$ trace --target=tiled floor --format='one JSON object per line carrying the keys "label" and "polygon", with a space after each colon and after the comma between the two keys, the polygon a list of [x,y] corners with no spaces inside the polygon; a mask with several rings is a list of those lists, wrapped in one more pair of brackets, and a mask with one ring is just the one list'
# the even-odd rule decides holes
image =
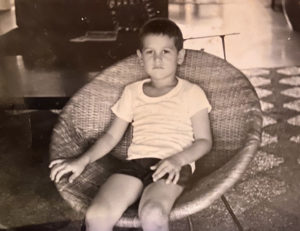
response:
{"label": "tiled floor", "polygon": [[[299,67],[293,66],[291,67],[255,70],[255,69],[243,71],[255,87],[258,94],[261,90],[269,92],[266,94],[259,94],[259,96],[262,107],[264,118],[261,148],[254,159],[246,175],[247,180],[236,186],[237,191],[247,191],[243,199],[240,197],[233,207],[240,205],[235,210],[245,229],[256,230],[260,227],[261,230],[297,230],[299,226],[299,218],[300,210],[295,208],[295,206],[299,208],[298,195],[293,196],[294,190],[298,190],[299,186],[295,180],[299,175],[299,139],[298,141],[300,123],[299,118],[298,102],[300,95],[297,91],[298,82],[300,78]],[[256,220],[259,215],[267,218],[264,220],[260,219]],[[252,202],[246,206],[245,200]],[[240,208],[244,211],[239,212]]]}
{"label": "tiled floor", "polygon": [[[226,42],[227,59],[244,72],[255,87],[259,97],[264,115],[262,143],[259,151],[242,181],[226,195],[234,211],[245,230],[299,230],[300,206],[299,202],[300,196],[299,192],[300,162],[299,148],[300,142],[300,48],[300,34],[290,31],[281,12],[270,9],[270,0],[193,0],[189,1],[179,0],[170,0],[169,10],[171,19],[175,20],[181,27],[185,37],[203,36],[227,33],[239,33],[239,35],[227,36]],[[0,183],[5,186],[1,189],[0,208],[0,228],[26,226],[23,230],[58,230],[69,231],[78,229],[79,223],[68,222],[76,217],[59,196],[54,187],[49,181],[47,165],[48,160],[47,148],[51,127],[55,121],[56,116],[49,112],[32,112],[33,131],[38,139],[33,141],[34,149],[27,146],[32,141],[28,133],[29,119],[28,114],[14,115],[1,112],[0,133]],[[206,210],[192,217],[195,230],[237,230],[236,226],[220,200]],[[222,49],[220,37],[213,38],[192,40],[185,42],[185,48],[202,49],[222,57]],[[0,12],[0,35],[15,26],[14,9],[6,12]],[[0,77],[0,89],[3,81]],[[46,84],[42,81],[36,84]],[[184,227],[180,225],[175,227]]]}

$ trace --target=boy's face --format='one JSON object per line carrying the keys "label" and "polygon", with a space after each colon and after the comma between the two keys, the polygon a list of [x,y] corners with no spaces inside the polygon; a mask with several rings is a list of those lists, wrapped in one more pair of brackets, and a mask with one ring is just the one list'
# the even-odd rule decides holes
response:
{"label": "boy's face", "polygon": [[149,34],[144,37],[143,44],[143,50],[137,50],[137,54],[139,57],[143,66],[144,66],[146,73],[153,79],[157,80],[167,78],[175,78],[176,68],[177,70],[177,64],[181,64],[184,60],[185,51],[183,49],[178,52],[175,43],[174,39],[166,35]]}

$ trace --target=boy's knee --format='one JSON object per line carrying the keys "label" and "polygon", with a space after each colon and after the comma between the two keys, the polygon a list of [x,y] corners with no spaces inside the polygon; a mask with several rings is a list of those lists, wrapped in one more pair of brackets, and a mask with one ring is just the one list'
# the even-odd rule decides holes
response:
{"label": "boy's knee", "polygon": [[85,222],[88,227],[90,227],[96,225],[100,225],[103,227],[112,227],[119,218],[117,212],[108,204],[103,204],[99,205],[92,205],[87,209],[85,217]]}
{"label": "boy's knee", "polygon": [[101,222],[101,221],[106,219],[107,213],[104,212],[102,207],[93,205],[87,209],[85,217],[85,220],[87,224],[91,223],[95,221]]}
{"label": "boy's knee", "polygon": [[149,201],[144,204],[144,205],[140,210],[139,216],[141,220],[143,228],[146,230],[160,230],[160,228],[165,227],[168,222],[168,217],[169,215],[161,204],[157,202],[153,201]]}

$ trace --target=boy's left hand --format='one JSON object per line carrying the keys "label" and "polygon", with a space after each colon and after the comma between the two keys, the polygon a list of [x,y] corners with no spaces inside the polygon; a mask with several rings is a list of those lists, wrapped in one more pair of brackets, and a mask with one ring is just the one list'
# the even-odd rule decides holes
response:
{"label": "boy's left hand", "polygon": [[167,177],[166,182],[167,184],[171,183],[175,184],[178,182],[180,175],[181,166],[179,162],[173,158],[171,157],[164,159],[159,162],[155,165],[150,167],[151,170],[155,170],[155,171],[152,176],[153,177],[153,181],[155,182],[162,178],[165,174],[168,174],[168,179]]}

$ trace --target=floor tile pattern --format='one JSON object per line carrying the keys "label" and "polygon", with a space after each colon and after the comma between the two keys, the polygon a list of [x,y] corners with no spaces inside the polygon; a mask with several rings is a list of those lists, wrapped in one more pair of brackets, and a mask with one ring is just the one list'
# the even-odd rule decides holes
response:
{"label": "floor tile pattern", "polygon": [[275,143],[278,143],[278,138],[277,134],[276,136],[273,136],[265,132],[262,133],[261,147]]}
{"label": "floor tile pattern", "polygon": [[[243,71],[253,85],[259,97],[263,113],[263,129],[261,147],[251,163],[241,182],[238,184],[226,195],[233,209],[245,230],[257,230],[253,227],[258,226],[253,218],[249,218],[249,214],[254,217],[253,210],[257,214],[256,207],[261,209],[259,213],[272,216],[269,220],[265,220],[263,226],[260,220],[260,230],[287,230],[287,223],[291,227],[296,227],[297,222],[291,214],[286,211],[291,210],[293,206],[288,207],[282,202],[278,202],[278,207],[271,206],[281,197],[288,197],[288,190],[295,187],[293,180],[288,180],[287,175],[292,176],[295,170],[298,171],[300,160],[300,154],[299,149],[300,145],[300,89],[299,85],[300,81],[300,67],[291,67],[266,69],[249,69]],[[286,210],[284,217],[282,209]],[[276,219],[276,214],[281,217]]]}
{"label": "floor tile pattern", "polygon": [[288,76],[295,75],[299,75],[300,73],[300,67],[292,66],[294,67],[291,67],[281,68],[277,70],[277,73],[282,74]]}
{"label": "floor tile pattern", "polygon": [[263,127],[266,127],[273,124],[276,124],[278,122],[276,120],[268,116],[263,116]]}
{"label": "floor tile pattern", "polygon": [[293,117],[287,120],[287,122],[291,125],[296,126],[300,126],[300,115]]}
{"label": "floor tile pattern", "polygon": [[262,100],[260,100],[261,107],[262,111],[266,111],[270,109],[274,108],[274,104],[266,102]]}
{"label": "floor tile pattern", "polygon": [[291,76],[293,77],[285,78],[281,79],[279,82],[279,83],[284,84],[295,86],[299,86],[300,84],[300,76]]}
{"label": "floor tile pattern", "polygon": [[300,98],[300,87],[293,87],[295,88],[291,88],[281,91],[281,94],[295,98]]}
{"label": "floor tile pattern", "polygon": [[269,90],[258,88],[256,88],[256,90],[257,94],[260,99],[268,96],[272,94],[273,93]]}
{"label": "floor tile pattern", "polygon": [[260,77],[253,76],[255,77],[249,78],[249,79],[253,86],[256,87],[257,87],[270,84],[271,82],[271,80],[269,79],[264,78]]}
{"label": "floor tile pattern", "polygon": [[300,143],[300,135],[296,136],[292,136],[290,139],[290,141],[297,143]]}
{"label": "floor tile pattern", "polygon": [[250,69],[246,69],[241,71],[245,74],[245,75],[249,77],[256,76],[261,76],[268,75],[270,74],[270,70],[261,68],[254,68]]}
{"label": "floor tile pattern", "polygon": [[283,107],[286,108],[300,112],[300,100],[296,100],[291,102],[285,103],[284,102]]}

